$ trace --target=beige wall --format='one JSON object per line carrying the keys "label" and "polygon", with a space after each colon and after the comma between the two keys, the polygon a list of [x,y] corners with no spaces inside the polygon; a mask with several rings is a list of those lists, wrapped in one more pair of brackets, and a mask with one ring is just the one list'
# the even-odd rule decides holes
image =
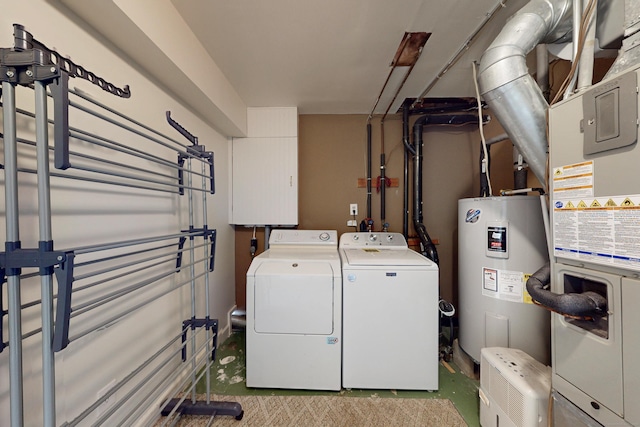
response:
{"label": "beige wall", "polygon": [[[335,229],[340,234],[354,229],[347,225],[350,203],[357,203],[359,208],[358,222],[366,216],[366,188],[358,188],[358,178],[366,178],[366,115],[300,115],[299,127],[299,229]],[[477,126],[467,125],[458,127],[426,126],[424,133],[423,210],[424,222],[431,237],[439,242],[437,247],[440,259],[440,273],[441,295],[450,301],[457,302],[457,199],[476,196],[479,191],[479,168],[480,138]],[[402,121],[400,116],[388,116],[384,123],[384,138],[387,177],[399,179],[399,186],[386,189],[386,220],[390,225],[389,231],[403,232],[403,164]],[[504,141],[491,147],[493,194],[503,188],[512,188],[512,150],[510,141]],[[236,300],[239,308],[245,305],[245,276],[250,262],[249,245],[253,229],[236,226]],[[375,229],[380,231],[380,196],[375,189],[375,179],[380,173],[381,121],[377,117],[372,120],[372,215]],[[501,127],[494,121],[485,126],[485,136],[489,138],[502,133]],[[260,253],[264,247],[264,230],[260,227],[257,232]],[[409,221],[412,222],[412,193],[410,189]],[[410,224],[410,234],[414,233]]]}
{"label": "beige wall", "polygon": [[[301,115],[299,123],[299,227],[305,229],[335,229],[340,233],[353,230],[346,226],[350,203],[359,203],[359,221],[366,214],[366,188],[357,188],[357,179],[366,176],[366,115]],[[457,238],[457,201],[462,198],[473,197],[479,195],[479,168],[480,136],[477,126],[468,125],[459,127],[427,126],[424,132],[423,210],[424,222],[432,239],[438,241],[437,248],[440,260],[440,280],[441,296],[457,305]],[[402,232],[403,184],[402,118],[396,115],[386,117],[384,125],[384,143],[387,162],[386,176],[399,179],[400,186],[386,191],[386,220],[390,225],[390,231]],[[513,187],[512,146],[509,139],[491,146],[491,177],[494,196],[501,190]],[[236,227],[236,300],[239,308],[245,305],[245,276],[250,263],[249,246],[252,230]],[[379,175],[380,153],[380,117],[372,119],[372,175],[374,179]],[[555,94],[571,66],[565,61],[556,60],[550,64],[551,98]],[[601,80],[612,63],[613,57],[595,60],[594,83]],[[380,197],[373,187],[372,213],[376,229],[380,229]],[[500,124],[494,119],[484,127],[485,138],[489,139],[504,132]],[[539,188],[540,184],[530,172],[528,186]],[[258,233],[260,252],[264,246],[264,234],[261,228]],[[409,213],[414,212],[410,198]]]}

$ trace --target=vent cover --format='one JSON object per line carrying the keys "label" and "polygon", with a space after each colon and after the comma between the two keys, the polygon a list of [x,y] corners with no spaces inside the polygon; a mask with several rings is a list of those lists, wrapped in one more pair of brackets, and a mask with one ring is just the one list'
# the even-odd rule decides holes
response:
{"label": "vent cover", "polygon": [[518,349],[494,347],[481,349],[480,408],[480,420],[483,427],[511,426],[516,427],[541,427],[546,426],[546,418],[550,388],[550,369],[535,360],[530,356]]}

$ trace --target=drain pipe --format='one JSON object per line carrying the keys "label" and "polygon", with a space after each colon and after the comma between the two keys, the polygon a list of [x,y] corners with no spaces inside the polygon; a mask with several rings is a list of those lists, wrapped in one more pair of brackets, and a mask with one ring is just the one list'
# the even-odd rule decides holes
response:
{"label": "drain pipe", "polygon": [[526,55],[540,43],[552,43],[571,39],[572,0],[531,0],[508,21],[494,41],[482,56],[478,78],[482,96],[526,161],[532,171],[541,183],[546,183],[547,138],[546,133],[546,113],[548,105],[540,89],[529,72],[526,62]]}
{"label": "drain pipe", "polygon": [[372,132],[370,118],[367,122],[367,160],[366,183],[367,194],[366,203],[366,218],[372,218],[372,204],[371,181],[372,177],[371,172],[372,166]]}
{"label": "drain pipe", "polygon": [[386,233],[388,226],[386,222],[386,161],[385,157],[384,134],[384,116],[381,120],[380,130],[381,134],[380,172],[380,183],[379,187],[380,195],[380,206],[381,230]]}
{"label": "drain pipe", "polygon": [[407,239],[409,236],[409,225],[408,227],[409,219],[409,153],[415,154],[415,150],[410,146],[409,125],[410,106],[405,103],[402,110],[403,118],[403,129],[404,159],[403,182],[403,186],[404,190],[403,195],[403,234]]}
{"label": "drain pipe", "polygon": [[479,164],[480,176],[480,197],[488,197],[492,196],[490,189],[489,183],[490,167],[490,146],[496,143],[509,139],[509,137],[507,134],[503,133],[485,141],[485,146],[486,144],[488,159],[487,157],[487,162],[484,162],[484,156],[485,154],[482,148],[482,141],[480,141],[481,146],[480,149],[480,160]]}
{"label": "drain pipe", "polygon": [[434,263],[439,264],[439,258],[436,248],[427,232],[425,225],[422,223],[423,219],[423,213],[422,208],[423,204],[422,197],[422,163],[423,157],[422,150],[423,142],[422,137],[423,127],[428,120],[428,116],[423,116],[416,120],[413,127],[414,133],[415,164],[414,169],[414,212],[413,221],[415,230],[421,242],[423,250],[423,255],[432,260]]}

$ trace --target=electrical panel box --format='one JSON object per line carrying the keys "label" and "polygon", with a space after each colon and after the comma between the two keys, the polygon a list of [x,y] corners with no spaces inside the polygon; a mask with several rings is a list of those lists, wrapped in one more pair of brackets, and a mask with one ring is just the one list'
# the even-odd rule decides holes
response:
{"label": "electrical panel box", "polygon": [[585,92],[582,98],[584,117],[582,124],[582,128],[584,135],[584,154],[588,155],[628,146],[637,143],[637,119],[638,115],[637,96],[637,73],[626,73]]}
{"label": "electrical panel box", "polygon": [[293,107],[248,108],[248,138],[233,138],[231,145],[231,181],[230,224],[247,226],[264,225],[294,226],[298,224],[298,163],[297,108]]}

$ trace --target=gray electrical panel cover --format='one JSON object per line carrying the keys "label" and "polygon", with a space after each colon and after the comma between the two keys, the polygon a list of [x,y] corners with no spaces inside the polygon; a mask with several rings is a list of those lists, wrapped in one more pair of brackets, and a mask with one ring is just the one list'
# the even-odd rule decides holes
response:
{"label": "gray electrical panel cover", "polygon": [[624,74],[592,89],[585,93],[582,98],[584,115],[582,126],[584,134],[584,155],[594,154],[613,149],[631,145],[637,143],[637,74],[632,72]]}

